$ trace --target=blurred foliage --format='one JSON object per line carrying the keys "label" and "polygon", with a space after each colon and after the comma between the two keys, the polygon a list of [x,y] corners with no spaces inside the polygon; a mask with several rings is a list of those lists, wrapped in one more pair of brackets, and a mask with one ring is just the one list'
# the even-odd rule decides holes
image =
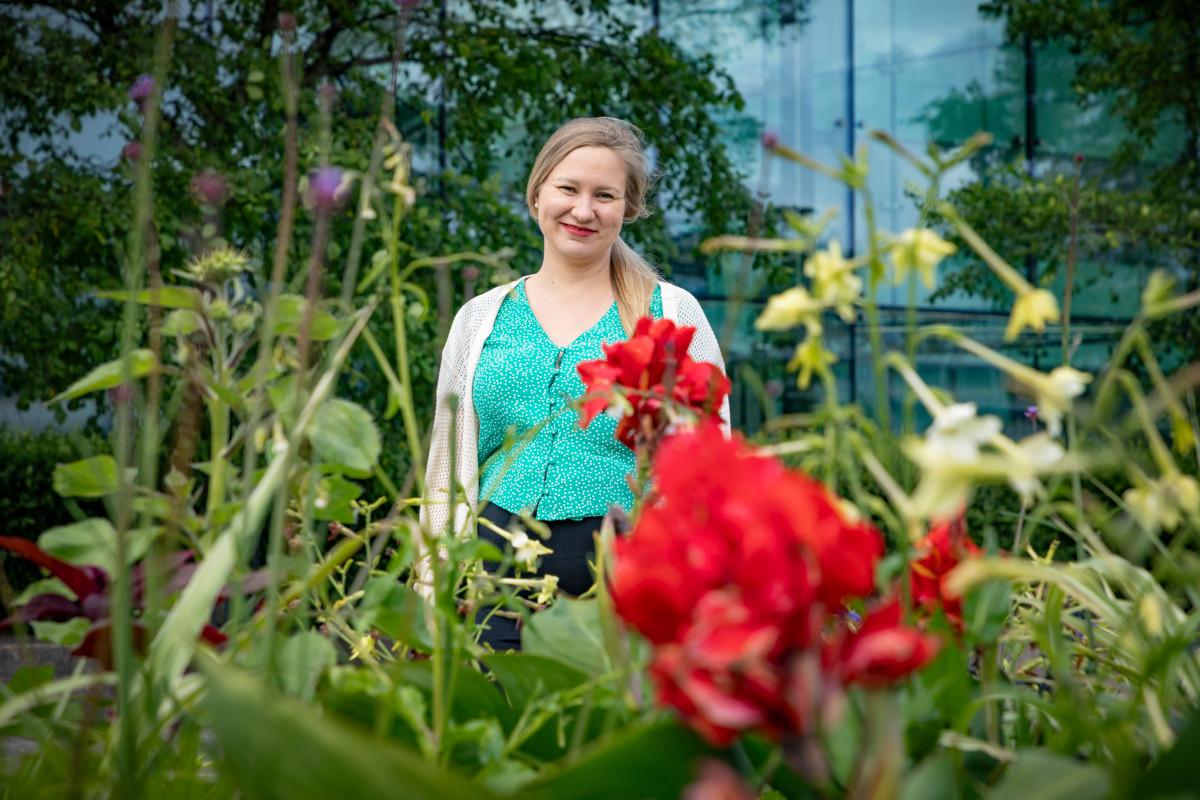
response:
{"label": "blurred foliage", "polygon": [[[101,438],[80,433],[67,434],[50,429],[39,432],[16,431],[0,427],[0,514],[5,523],[5,535],[22,537],[34,541],[43,532],[53,527],[76,521],[76,515],[53,490],[55,467],[107,450],[107,443]],[[20,558],[4,558],[3,568],[11,589],[17,594],[28,584],[42,576],[40,570]],[[102,509],[98,502],[79,500],[74,507],[82,517],[84,508],[90,513]],[[7,614],[0,601],[0,615]]]}

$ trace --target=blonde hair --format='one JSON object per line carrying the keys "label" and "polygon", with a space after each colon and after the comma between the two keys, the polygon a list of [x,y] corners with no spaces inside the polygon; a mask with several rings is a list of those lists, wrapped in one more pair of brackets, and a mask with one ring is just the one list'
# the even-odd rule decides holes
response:
{"label": "blonde hair", "polygon": [[[530,213],[536,216],[536,197],[543,183],[563,159],[575,150],[584,147],[604,147],[614,152],[624,163],[626,174],[624,222],[628,222],[650,215],[645,199],[651,179],[640,130],[628,122],[610,117],[575,118],[559,127],[544,144],[535,161],[527,182],[526,197]],[[618,236],[611,249],[611,281],[622,325],[627,335],[631,336],[637,319],[648,314],[653,293],[659,278],[657,270]]]}

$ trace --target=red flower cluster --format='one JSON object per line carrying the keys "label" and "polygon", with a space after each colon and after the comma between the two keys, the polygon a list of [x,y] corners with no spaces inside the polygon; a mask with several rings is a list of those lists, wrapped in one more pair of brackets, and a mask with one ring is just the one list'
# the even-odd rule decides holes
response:
{"label": "red flower cluster", "polygon": [[728,379],[715,365],[694,361],[687,353],[695,331],[694,327],[677,327],[672,320],[644,317],[638,320],[632,336],[626,341],[604,346],[605,359],[580,363],[577,369],[588,391],[581,409],[580,425],[586,428],[595,416],[613,404],[616,385],[624,388],[632,409],[623,416],[616,433],[618,440],[634,450],[638,434],[649,425],[652,431],[665,425],[664,400],[668,399],[692,409],[705,418],[718,419],[722,401],[731,388]]}
{"label": "red flower cluster", "polygon": [[961,597],[949,594],[945,588],[945,578],[962,560],[980,555],[981,551],[967,535],[965,521],[960,516],[957,520],[936,525],[917,545],[918,556],[910,565],[910,591],[914,607],[931,616],[939,607],[950,623],[959,630],[963,628],[962,605]]}
{"label": "red flower cluster", "polygon": [[883,552],[882,536],[868,523],[849,520],[823,485],[757,453],[736,437],[729,441],[715,425],[707,425],[695,432],[673,437],[664,444],[655,463],[656,498],[643,511],[630,535],[617,541],[611,591],[618,613],[656,647],[650,670],[661,702],[679,710],[692,726],[714,743],[725,743],[751,728],[776,737],[810,730],[827,685],[879,686],[897,681],[930,660],[937,640],[899,624],[898,605],[887,605],[871,613],[858,631],[848,631],[843,620],[846,601],[874,593],[876,565]]}

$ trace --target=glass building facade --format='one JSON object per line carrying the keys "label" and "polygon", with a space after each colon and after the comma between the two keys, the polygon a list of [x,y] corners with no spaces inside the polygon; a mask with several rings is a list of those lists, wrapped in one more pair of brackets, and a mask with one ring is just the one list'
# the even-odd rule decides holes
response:
{"label": "glass building facade", "polygon": [[[1069,172],[1075,154],[1085,155],[1089,169],[1102,169],[1123,132],[1101,109],[1081,110],[1070,86],[1074,66],[1068,53],[1006,42],[1003,22],[981,16],[972,0],[787,0],[734,4],[703,0],[662,0],[654,6],[660,33],[686,46],[716,54],[746,100],[743,116],[727,118],[728,146],[754,187],[761,183],[769,205],[815,214],[836,208],[838,214],[826,232],[847,253],[861,253],[867,241],[861,203],[840,183],[778,158],[764,164],[758,135],[769,130],[782,142],[822,162],[834,164],[868,144],[868,130],[884,129],[915,153],[924,153],[929,142],[953,149],[979,130],[992,133],[994,156],[1020,162],[1033,173]],[[769,415],[806,410],[820,398],[816,390],[801,392],[785,368],[795,340],[754,333],[752,322],[767,294],[763,292],[740,313],[727,348],[734,388],[734,422],[753,432]],[[1136,305],[1143,275],[1139,269],[1104,270],[1104,264],[1079,264],[1072,317],[1073,364],[1085,369],[1101,364]],[[921,347],[917,362],[924,378],[1004,419],[1015,433],[1031,425],[1022,415],[1028,404],[996,370],[950,346],[931,343]],[[918,324],[949,321],[981,341],[1031,364],[1049,367],[1062,362],[1058,336],[1028,337],[1009,347],[1001,341],[1008,310],[970,296],[932,297],[923,285],[917,289]],[[869,143],[870,185],[880,230],[897,233],[918,223],[918,205],[910,187],[924,185],[917,170],[878,142]],[[873,407],[876,395],[866,328],[861,319],[849,325],[830,315],[826,341],[839,358],[835,366],[841,399]],[[717,269],[715,263],[673,264],[672,278],[700,295],[716,328],[723,327],[731,307],[729,269]],[[884,283],[879,294],[885,349],[903,349],[908,287]],[[943,192],[980,179],[973,160],[956,166],[943,183]],[[894,375],[886,392],[896,420],[904,392]]]}

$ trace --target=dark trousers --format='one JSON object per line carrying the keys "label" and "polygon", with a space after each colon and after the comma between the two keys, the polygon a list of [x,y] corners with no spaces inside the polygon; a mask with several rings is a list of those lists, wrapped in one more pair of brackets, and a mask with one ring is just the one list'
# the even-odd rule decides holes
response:
{"label": "dark trousers", "polygon": [[[594,579],[589,563],[594,561],[595,551],[594,535],[600,528],[604,517],[590,517],[578,520],[546,521],[551,536],[542,542],[554,552],[541,558],[539,568],[533,573],[523,572],[521,576],[533,578],[549,575],[558,576],[560,592],[570,595],[581,595],[592,587]],[[485,625],[479,637],[480,643],[490,645],[493,651],[520,650],[521,645],[518,619],[507,615],[515,612],[485,607],[477,611],[476,622]],[[511,524],[520,527],[520,517],[490,502],[480,515],[501,529],[509,530]],[[478,527],[478,537],[493,543],[502,551],[510,545],[506,539],[481,523]],[[498,574],[500,564],[484,561],[484,567],[489,573]],[[513,572],[510,567],[504,577],[513,577]],[[527,597],[531,594],[522,592],[520,596]]]}

